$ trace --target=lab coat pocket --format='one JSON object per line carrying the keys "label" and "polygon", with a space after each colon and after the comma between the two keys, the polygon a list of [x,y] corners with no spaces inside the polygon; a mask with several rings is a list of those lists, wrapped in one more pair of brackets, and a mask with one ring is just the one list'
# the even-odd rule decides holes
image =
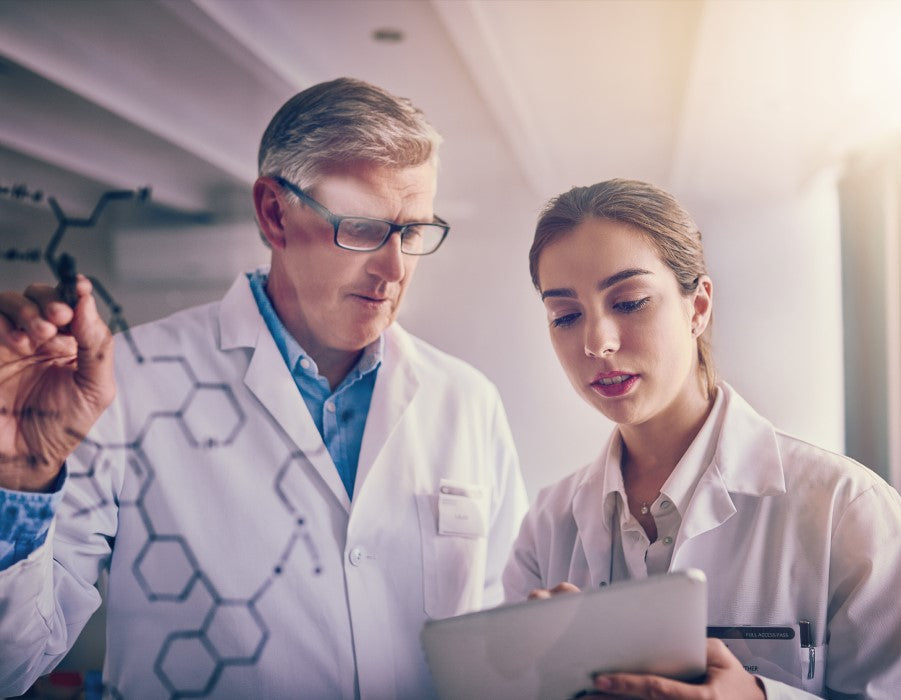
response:
{"label": "lab coat pocket", "polygon": [[[487,519],[483,499],[464,496],[462,501],[441,500],[442,496],[463,494],[416,494],[422,545],[423,602],[425,614],[433,619],[448,617],[478,609],[482,606],[487,548]],[[442,479],[442,487],[447,486]]]}
{"label": "lab coat pocket", "polygon": [[790,624],[783,626],[754,626],[708,627],[708,636],[720,638],[741,663],[748,672],[817,694],[822,693],[824,688],[825,646],[803,646],[799,626]]}

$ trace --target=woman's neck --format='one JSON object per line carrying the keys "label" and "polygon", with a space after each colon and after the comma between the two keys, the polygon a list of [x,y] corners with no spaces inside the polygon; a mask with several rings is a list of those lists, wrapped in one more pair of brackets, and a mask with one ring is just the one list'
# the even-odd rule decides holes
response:
{"label": "woman's neck", "polygon": [[668,408],[665,414],[639,425],[619,425],[623,445],[621,467],[628,508],[647,534],[650,542],[657,541],[656,521],[650,511],[650,506],[657,498],[661,489],[703,426],[712,408],[714,396],[705,397],[703,392]]}
{"label": "woman's neck", "polygon": [[659,489],[670,475],[706,421],[714,402],[714,395],[705,396],[703,392],[691,392],[688,396],[669,408],[665,413],[639,425],[619,425],[623,443],[622,471],[627,490],[630,482],[644,484],[647,488],[655,484]]}

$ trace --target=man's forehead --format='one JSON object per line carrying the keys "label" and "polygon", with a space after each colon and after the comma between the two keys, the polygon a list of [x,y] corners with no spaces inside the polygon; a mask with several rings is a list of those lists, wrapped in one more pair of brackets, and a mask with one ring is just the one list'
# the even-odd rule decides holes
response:
{"label": "man's forehead", "polygon": [[420,204],[433,202],[437,185],[437,170],[433,164],[427,163],[417,166],[398,168],[366,163],[338,168],[332,168],[329,172],[323,173],[309,190],[314,195],[339,197],[352,196],[376,200],[407,201]]}

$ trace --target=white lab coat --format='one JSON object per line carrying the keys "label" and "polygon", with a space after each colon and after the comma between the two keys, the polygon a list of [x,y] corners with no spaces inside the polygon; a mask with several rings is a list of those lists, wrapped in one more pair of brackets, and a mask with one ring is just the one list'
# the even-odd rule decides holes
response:
{"label": "white lab coat", "polygon": [[[764,626],[792,625],[801,620],[810,620],[816,644],[814,678],[808,681],[809,651],[790,646],[790,658],[761,659],[757,664],[760,677],[770,661],[797,670],[804,690],[823,696],[896,700],[901,697],[901,610],[897,592],[901,577],[901,501],[897,492],[874,473],[850,459],[823,450],[777,431],[726,384],[720,384],[726,402],[721,430],[714,433],[715,452],[687,508],[674,543],[670,571],[696,567],[707,573],[709,626],[759,625]],[[603,508],[605,451],[598,460],[542,491],[525,519],[503,577],[508,600],[523,599],[531,589],[569,581],[584,589],[597,587],[609,577],[613,522]],[[764,678],[769,699],[809,697],[804,691]],[[616,430],[610,440],[620,439]]]}
{"label": "white lab coat", "polygon": [[[221,302],[188,310],[132,332],[141,363],[120,334],[116,348],[118,397],[70,462],[66,494],[47,544],[0,576],[0,692],[20,692],[62,657],[100,601],[93,585],[102,567],[109,566],[106,682],[124,698],[156,698],[184,693],[220,698],[386,698],[427,697],[434,692],[420,645],[420,631],[427,618],[450,616],[501,601],[500,573],[527,504],[509,428],[496,389],[477,371],[393,326],[386,331],[384,352],[363,437],[352,504],[242,274]],[[438,534],[438,496],[442,478],[463,487],[465,505],[475,517],[475,537]]]}

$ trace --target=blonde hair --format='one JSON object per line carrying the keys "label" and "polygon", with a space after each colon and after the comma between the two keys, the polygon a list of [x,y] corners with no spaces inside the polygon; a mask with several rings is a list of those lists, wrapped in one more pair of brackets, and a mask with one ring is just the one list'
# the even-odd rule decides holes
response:
{"label": "blonde hair", "polygon": [[[657,249],[663,262],[672,270],[684,296],[696,291],[701,276],[707,274],[700,232],[692,218],[671,194],[649,183],[625,179],[613,179],[585,187],[575,187],[549,201],[540,214],[529,254],[530,275],[534,286],[540,290],[538,271],[539,257],[546,246],[570,232],[586,219],[592,217],[620,222],[640,229]],[[707,328],[697,339],[698,363],[709,396],[713,391],[716,379],[711,340],[712,314]]]}

